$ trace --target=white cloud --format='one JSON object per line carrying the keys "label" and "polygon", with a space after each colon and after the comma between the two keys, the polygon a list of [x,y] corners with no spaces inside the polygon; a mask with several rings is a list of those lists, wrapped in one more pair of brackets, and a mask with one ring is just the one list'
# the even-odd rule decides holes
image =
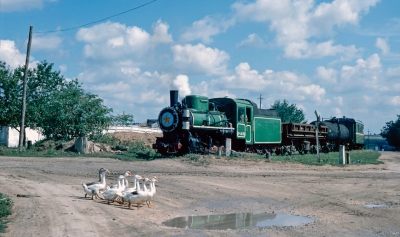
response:
{"label": "white cloud", "polygon": [[356,60],[355,65],[343,65],[339,72],[332,68],[326,68],[322,66],[317,67],[315,77],[320,81],[322,85],[328,86],[330,90],[336,92],[334,93],[343,92],[358,91],[363,89],[382,90],[386,89],[382,85],[384,78],[382,71],[382,67],[379,56],[377,54],[373,54],[365,60],[361,58]]}
{"label": "white cloud", "polygon": [[400,106],[400,96],[395,96],[390,98],[389,103],[394,106]]}
{"label": "white cloud", "polygon": [[389,54],[390,52],[390,48],[386,40],[381,38],[377,38],[376,43],[376,47],[382,50],[382,54],[385,55]]}
{"label": "white cloud", "polygon": [[251,69],[249,64],[246,61],[236,66],[234,74],[223,76],[218,79],[212,81],[209,87],[215,90],[224,90],[229,89],[229,93],[238,91],[242,96],[244,91],[247,91],[249,94],[268,92],[268,97],[276,98],[272,100],[272,102],[277,98],[283,98],[288,100],[305,101],[326,104],[330,101],[325,99],[326,90],[319,85],[312,84],[308,78],[303,75],[298,75],[295,73],[288,71],[281,71],[277,72],[267,69],[261,75],[257,70]]}
{"label": "white cloud", "polygon": [[[26,54],[25,53],[21,53],[17,47],[16,46],[15,42],[10,40],[0,40],[0,60],[6,62],[8,66],[12,69],[25,65],[26,58]],[[29,66],[30,68],[35,67],[38,62],[34,60],[34,56],[30,54],[30,59]],[[25,47],[21,47],[26,49],[26,45]]]}
{"label": "white cloud", "polygon": [[44,2],[55,2],[58,0],[1,0],[0,3],[0,12],[22,11],[34,9],[42,9],[44,4]]}
{"label": "white cloud", "polygon": [[390,67],[387,70],[386,75],[391,78],[400,78],[400,67],[394,67],[396,68]]}
{"label": "white cloud", "polygon": [[295,96],[298,100],[302,101],[308,99],[315,101],[324,102],[323,99],[325,95],[325,89],[320,87],[321,86],[317,85],[311,84],[312,85],[304,86],[300,86],[295,89],[294,90]]}
{"label": "white cloud", "polygon": [[334,97],[335,100],[338,105],[343,106],[343,97],[339,96],[338,97]]}
{"label": "white cloud", "polygon": [[325,42],[319,43],[312,42],[312,43],[305,41],[299,42],[301,41],[292,42],[288,43],[284,48],[285,56],[291,58],[320,58],[330,56],[342,55],[342,60],[347,60],[355,57],[359,51],[354,45],[348,46],[337,45],[333,45],[333,41],[331,40]]}
{"label": "white cloud", "polygon": [[340,109],[341,108],[332,108],[331,110],[333,113],[335,117],[342,117],[342,113]]}
{"label": "white cloud", "polygon": [[63,64],[59,66],[60,72],[64,74],[65,73],[66,73],[68,69],[67,65]]}
{"label": "white cloud", "polygon": [[202,44],[193,45],[187,44],[185,45],[177,45],[170,47],[173,53],[174,65],[182,71],[186,72],[199,73],[207,75],[221,75],[226,74],[227,61],[229,60],[229,56],[226,52],[219,50],[215,48],[214,49],[207,47]]}
{"label": "white cloud", "polygon": [[82,41],[86,43],[84,50],[84,56],[87,58],[106,59],[125,58],[131,58],[133,54],[137,58],[143,57],[147,51],[154,48],[160,44],[164,44],[172,42],[172,36],[168,32],[169,25],[159,20],[153,26],[153,35],[150,34],[143,29],[136,26],[127,26],[123,24],[110,22],[110,21],[93,26],[89,28],[82,28],[77,32],[76,37],[77,41]]}
{"label": "white cloud", "polygon": [[59,48],[63,40],[62,39],[62,38],[56,35],[47,35],[43,36],[37,36],[39,37],[34,36],[32,40],[32,49],[36,51],[37,50],[54,50]]}
{"label": "white cloud", "polygon": [[264,42],[261,37],[260,37],[256,34],[250,34],[245,40],[241,41],[238,45],[239,48],[243,47],[254,48],[265,48],[266,46],[264,43]]}
{"label": "white cloud", "polygon": [[369,8],[375,5],[379,0],[356,1],[350,0],[335,0],[330,3],[323,2],[318,5],[312,0],[257,0],[251,3],[239,2],[234,3],[232,7],[236,12],[236,16],[239,20],[246,21],[269,22],[271,30],[277,32],[276,41],[278,45],[284,48],[285,57],[294,58],[318,58],[327,56],[344,55],[344,59],[353,58],[358,51],[354,46],[333,45],[333,41],[329,40],[321,43],[315,42],[311,43],[307,41],[313,37],[318,37],[332,34],[334,27],[341,27],[349,24],[356,25],[364,13],[368,12]]}
{"label": "white cloud", "polygon": [[209,16],[207,16],[201,20],[194,22],[191,27],[187,28],[181,36],[181,39],[185,41],[201,40],[205,44],[211,43],[213,41],[211,37],[225,31],[230,27],[236,23],[234,19],[229,20],[219,19],[215,19]]}
{"label": "white cloud", "polygon": [[159,19],[155,25],[153,25],[153,32],[152,41],[155,43],[169,43],[173,41],[172,39],[172,35],[168,33],[169,26],[168,24],[163,22],[160,20]]}
{"label": "white cloud", "polygon": [[316,77],[319,79],[321,79],[325,82],[332,83],[336,83],[337,81],[337,76],[338,72],[335,70],[331,68],[326,68],[322,66],[319,66],[317,69],[317,73]]}
{"label": "white cloud", "polygon": [[12,68],[14,68],[25,63],[24,62],[25,55],[20,52],[17,48],[14,41],[6,40],[1,40],[0,43],[0,60],[4,61],[9,64]]}

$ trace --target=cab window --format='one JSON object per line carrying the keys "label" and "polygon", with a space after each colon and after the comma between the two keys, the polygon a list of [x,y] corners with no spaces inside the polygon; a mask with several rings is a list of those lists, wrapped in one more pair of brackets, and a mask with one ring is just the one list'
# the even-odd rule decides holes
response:
{"label": "cab window", "polygon": [[246,122],[251,122],[251,108],[246,108],[246,117],[245,118]]}
{"label": "cab window", "polygon": [[245,112],[244,108],[239,108],[238,111],[238,122],[240,123],[244,123],[245,121]]}

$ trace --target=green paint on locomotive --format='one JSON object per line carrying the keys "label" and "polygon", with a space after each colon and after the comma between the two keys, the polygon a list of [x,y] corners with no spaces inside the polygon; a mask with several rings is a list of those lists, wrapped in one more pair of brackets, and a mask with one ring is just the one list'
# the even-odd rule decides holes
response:
{"label": "green paint on locomotive", "polygon": [[189,95],[184,98],[183,103],[186,104],[187,108],[192,110],[193,111],[197,110],[198,111],[202,111],[204,112],[209,110],[209,102],[208,97],[195,95]]}
{"label": "green paint on locomotive", "polygon": [[228,120],[226,116],[217,111],[210,111],[206,112],[189,109],[191,113],[191,117],[192,119],[191,124],[194,126],[206,126],[219,127],[223,127]]}
{"label": "green paint on locomotive", "polygon": [[281,143],[281,121],[279,117],[261,115],[256,113],[254,110],[258,111],[255,104],[249,100],[243,99],[219,98],[210,99],[210,104],[212,103],[216,105],[219,111],[225,112],[229,122],[236,128],[235,139],[244,141],[245,145],[266,144],[277,144]]}
{"label": "green paint on locomotive", "polygon": [[270,144],[281,143],[281,121],[279,118],[267,117],[258,117],[258,116],[254,118],[255,129],[254,138],[254,143],[257,144]]}
{"label": "green paint on locomotive", "polygon": [[186,107],[190,110],[191,120],[191,125],[195,127],[198,126],[221,127],[225,126],[225,124],[228,120],[226,116],[219,111],[217,111],[212,107],[210,107],[209,101],[208,97],[195,95],[188,95],[183,99],[182,103],[186,105]]}

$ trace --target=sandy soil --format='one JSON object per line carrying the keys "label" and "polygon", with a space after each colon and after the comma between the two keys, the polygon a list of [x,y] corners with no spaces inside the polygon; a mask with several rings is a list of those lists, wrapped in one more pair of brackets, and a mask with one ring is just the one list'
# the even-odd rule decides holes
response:
{"label": "sandy soil", "polygon": [[[392,152],[382,152],[381,160],[386,163],[379,165],[352,165],[344,168],[327,166],[318,167],[284,163],[222,158],[207,156],[197,160],[163,159],[147,162],[125,162],[104,158],[30,158],[0,157],[0,182],[1,192],[10,195],[15,202],[14,212],[10,217],[10,223],[6,233],[0,236],[178,236],[378,236],[400,236],[400,153]],[[116,204],[107,205],[104,201],[85,198],[80,182],[96,181],[100,167],[108,168],[112,173],[106,176],[108,184],[115,184],[117,175],[129,170],[134,174],[150,177],[154,175],[158,177],[157,192],[153,199],[154,208],[129,209]],[[161,223],[172,218],[184,216],[238,213],[259,212],[299,215],[315,219],[315,223],[294,227],[276,227],[235,230],[198,230],[167,227]],[[389,207],[371,209],[364,206],[366,204],[387,204]]]}
{"label": "sandy soil", "polygon": [[162,137],[163,136],[162,133],[143,133],[123,132],[116,132],[114,133],[110,133],[111,135],[112,136],[116,138],[121,142],[119,143],[128,142],[135,142],[139,141],[144,143],[143,144],[151,147],[156,141],[157,136],[158,137]]}

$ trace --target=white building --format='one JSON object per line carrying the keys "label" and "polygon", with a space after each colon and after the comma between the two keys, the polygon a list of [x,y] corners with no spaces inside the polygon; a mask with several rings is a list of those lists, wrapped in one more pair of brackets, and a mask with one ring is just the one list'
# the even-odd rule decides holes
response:
{"label": "white building", "polygon": [[[8,147],[18,147],[19,145],[19,133],[17,130],[10,127],[0,127],[0,144],[2,144]],[[25,128],[26,134],[26,141],[32,141],[32,144],[36,143],[36,142],[45,138],[39,131],[38,129]]]}

